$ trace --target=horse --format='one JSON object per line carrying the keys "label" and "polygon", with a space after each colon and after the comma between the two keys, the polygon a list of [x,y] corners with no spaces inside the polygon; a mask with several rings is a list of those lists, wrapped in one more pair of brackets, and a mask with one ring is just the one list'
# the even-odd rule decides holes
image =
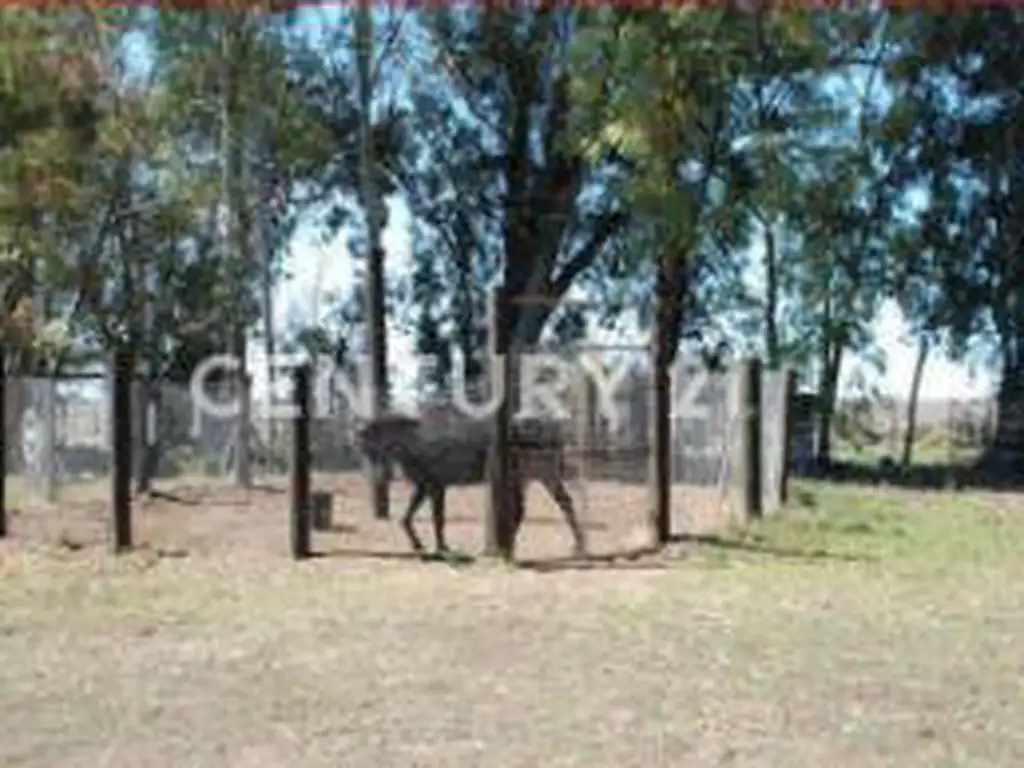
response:
{"label": "horse", "polygon": [[[436,551],[441,555],[448,551],[445,535],[445,496],[448,488],[480,483],[486,479],[494,431],[493,420],[474,419],[459,415],[443,418],[425,419],[399,414],[386,414],[372,419],[357,430],[355,440],[357,448],[373,463],[396,463],[414,488],[402,524],[413,551],[423,553],[424,547],[413,525],[416,513],[426,499],[431,501]],[[564,440],[556,423],[536,418],[516,418],[510,424],[509,449],[517,455],[511,470],[518,475],[516,481],[538,480],[560,509],[573,535],[575,555],[586,555],[586,542],[570,495],[565,484]]]}

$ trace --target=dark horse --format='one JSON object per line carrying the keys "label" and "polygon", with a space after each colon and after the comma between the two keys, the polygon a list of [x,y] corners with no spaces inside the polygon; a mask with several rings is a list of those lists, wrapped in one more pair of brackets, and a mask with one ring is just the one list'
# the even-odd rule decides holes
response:
{"label": "dark horse", "polygon": [[[356,435],[356,446],[373,462],[398,464],[413,487],[413,493],[402,523],[413,550],[423,552],[423,545],[413,526],[414,515],[427,497],[431,499],[436,548],[440,554],[447,551],[445,536],[445,494],[448,487],[480,483],[486,479],[494,425],[492,421],[458,417],[438,422],[401,415],[384,415],[363,426]],[[542,483],[562,512],[573,534],[576,555],[586,553],[585,540],[576,515],[572,499],[564,484],[563,441],[556,424],[538,419],[515,419],[510,426],[509,447],[514,453],[513,470],[524,480],[535,479]]]}

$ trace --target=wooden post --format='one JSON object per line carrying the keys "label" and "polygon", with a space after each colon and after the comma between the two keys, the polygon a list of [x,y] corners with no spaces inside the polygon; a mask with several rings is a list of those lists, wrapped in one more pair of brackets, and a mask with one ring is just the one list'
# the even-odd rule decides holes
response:
{"label": "wooden post", "polygon": [[782,506],[789,502],[789,482],[793,460],[793,445],[795,437],[797,378],[795,369],[789,368],[786,372],[784,407],[783,460],[782,464],[779,491],[779,501]]}
{"label": "wooden post", "polygon": [[325,531],[331,530],[333,521],[332,518],[332,504],[333,498],[331,493],[322,491],[313,491],[310,496],[312,519],[312,526],[314,530]]}
{"label": "wooden post", "polygon": [[44,387],[42,436],[44,460],[44,492],[46,500],[51,504],[56,503],[58,495],[58,473],[56,455],[58,449],[57,442],[57,379],[51,371],[42,381]]}
{"label": "wooden post", "polygon": [[113,354],[112,369],[111,402],[113,471],[112,478],[113,549],[116,554],[132,549],[131,485],[133,465],[132,454],[132,377],[134,366],[134,352],[128,345],[119,345]]}
{"label": "wooden post", "polygon": [[310,449],[310,386],[311,370],[309,365],[302,365],[295,369],[293,376],[293,401],[295,408],[292,430],[290,541],[292,557],[297,560],[308,558],[311,552],[310,492],[311,488],[310,469],[311,460]]}
{"label": "wooden post", "polygon": [[649,431],[652,446],[648,479],[650,486],[649,524],[656,544],[660,546],[668,543],[671,536],[671,475],[672,433],[671,414],[672,370],[673,350],[669,349],[671,333],[661,318],[666,310],[661,308],[655,330],[652,373],[649,385],[648,411]]}
{"label": "wooden post", "polygon": [[762,481],[761,380],[761,361],[754,359],[746,361],[741,368],[739,386],[741,395],[738,399],[739,411],[738,415],[741,420],[738,479],[741,485],[742,509],[746,520],[761,518],[763,514]]}
{"label": "wooden post", "polygon": [[[379,199],[375,178],[377,165],[375,160],[370,111],[374,85],[372,76],[373,40],[372,8],[368,0],[361,0],[355,19],[357,90],[360,107],[358,127],[359,149],[358,171],[359,187],[365,211],[369,254],[364,285],[370,353],[372,363],[370,372],[372,405],[371,414],[374,418],[380,416],[388,404],[386,320],[385,315],[385,252],[381,245],[381,233],[387,212],[383,200]],[[389,519],[389,471],[382,463],[366,462],[375,520]]]}
{"label": "wooden post", "polygon": [[[510,359],[508,301],[502,288],[497,288],[494,297],[494,326],[491,330],[494,351],[500,366],[500,374],[503,391],[502,401],[494,416],[494,426],[489,456],[489,500],[484,529],[484,554],[491,557],[500,556],[508,560],[512,557],[509,522],[511,517],[510,496],[509,424],[510,420],[509,403]],[[494,375],[492,370],[491,377],[493,383]]]}
{"label": "wooden post", "polygon": [[6,350],[0,346],[0,538],[7,537],[6,487],[7,428],[6,411]]}

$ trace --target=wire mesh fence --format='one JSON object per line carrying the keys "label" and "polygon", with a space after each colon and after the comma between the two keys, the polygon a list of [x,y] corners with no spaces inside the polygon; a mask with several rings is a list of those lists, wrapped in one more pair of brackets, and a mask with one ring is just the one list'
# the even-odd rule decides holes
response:
{"label": "wire mesh fence", "polygon": [[[652,384],[647,347],[577,348],[555,350],[572,373],[560,383],[557,413],[533,412],[557,421],[564,440],[565,481],[580,518],[610,550],[638,543],[648,535],[652,502]],[[11,491],[16,503],[50,503],[52,515],[75,514],[75,508],[88,508],[101,526],[109,504],[112,465],[110,381],[102,379],[14,379],[8,382],[6,431]],[[740,515],[735,470],[742,428],[739,369],[709,374],[698,360],[682,360],[674,371],[671,459],[673,530],[702,533]],[[166,492],[199,489],[201,499],[189,515],[217,516],[217,505],[234,492],[240,416],[206,413],[187,384],[137,381],[133,385],[133,450],[135,485]],[[364,462],[353,441],[357,420],[344,396],[331,386],[315,389],[320,400],[310,427],[315,488],[333,493],[352,520],[368,520],[370,495],[361,471]],[[246,435],[253,488],[285,492],[288,486],[292,426],[261,393],[251,403]],[[762,445],[765,509],[770,509],[782,471],[784,426],[778,422],[785,383],[764,376]],[[457,492],[456,518],[480,530],[488,498],[485,485]],[[561,514],[542,488],[529,488],[526,520],[553,529],[561,525]],[[418,413],[435,421],[457,415],[451,396],[418,398]],[[229,383],[207,386],[207,395],[216,402],[230,402],[236,393]],[[409,498],[405,483],[393,484],[392,510],[399,513]],[[467,395],[479,404],[489,396],[489,386],[479,383]],[[248,492],[231,503],[250,503]]]}
{"label": "wire mesh fence", "polygon": [[[235,484],[239,417],[204,413],[186,384],[138,381],[133,386],[133,453],[136,488],[146,476],[157,494],[139,497],[140,540],[200,541],[212,550],[229,538],[234,546],[250,539],[265,548],[283,540],[293,426],[259,393],[252,402],[245,434],[253,483],[250,491]],[[624,551],[650,543],[650,514],[653,504],[652,380],[647,347],[577,348],[555,350],[572,373],[557,386],[561,407],[546,415],[559,424],[565,447],[566,484],[596,553]],[[7,381],[5,437],[10,505],[28,513],[14,521],[20,538],[30,525],[46,526],[51,540],[68,530],[87,531],[78,540],[99,542],[109,535],[112,463],[110,381],[88,377],[80,379],[13,378]],[[670,450],[672,529],[679,533],[706,533],[745,517],[749,427],[743,410],[745,376],[741,365],[710,374],[699,360],[682,359],[674,369]],[[396,525],[373,523],[369,491],[353,436],[358,422],[341,391],[318,386],[312,424],[313,488],[333,494],[339,529],[353,533],[349,545],[391,552],[407,546]],[[764,371],[760,378],[760,425],[761,507],[769,515],[778,504],[788,454],[795,468],[812,460],[816,410],[806,395],[789,399],[785,372]],[[991,444],[998,429],[994,403],[983,400],[921,401],[912,442],[916,462],[968,462]],[[871,461],[897,457],[907,436],[907,403],[841,403],[835,418],[835,454],[842,460]],[[528,557],[565,554],[572,542],[559,510],[538,484],[530,485],[526,501],[527,519],[516,549]],[[488,500],[487,484],[479,483],[448,495],[456,543],[479,550]],[[464,417],[450,396],[424,395],[417,398],[418,414],[434,422]],[[392,483],[392,520],[400,515],[411,497],[408,483]],[[227,383],[206,388],[213,401],[230,402],[235,393]],[[489,399],[489,386],[479,383],[466,396],[478,405]],[[280,395],[287,395],[289,379],[282,377]],[[792,408],[792,431],[785,422]]]}
{"label": "wire mesh fence", "polygon": [[[860,397],[840,400],[837,404],[831,427],[831,456],[835,461],[868,464],[888,463],[901,464],[905,455],[914,465],[964,465],[978,458],[985,449],[992,444],[996,430],[998,408],[993,398],[954,399],[950,398],[924,398],[916,404],[912,420],[909,400],[884,397]],[[817,410],[813,406],[813,395],[804,395],[811,402],[798,417],[798,431],[805,433],[805,442],[820,440]]]}
{"label": "wire mesh fence", "polygon": [[[646,347],[585,350],[591,357],[588,367],[579,366],[561,394],[562,413],[548,414],[562,429],[572,484],[585,513],[590,499],[627,494],[629,507],[646,509],[651,467],[650,451],[651,387]],[[9,474],[18,493],[54,502],[75,497],[83,485],[101,486],[111,472],[110,417],[110,381],[104,378],[76,379],[15,378],[8,382],[6,438]],[[136,381],[133,385],[135,474],[157,481],[185,477],[217,483],[233,476],[236,463],[238,418],[205,413],[186,384]],[[724,503],[728,496],[737,427],[734,372],[707,375],[698,363],[684,361],[675,370],[672,467],[673,483],[683,489],[701,487]],[[344,398],[333,388],[317,392],[329,401],[318,407],[311,429],[315,473],[348,473],[359,471],[362,461],[353,441],[356,420]],[[252,475],[259,481],[284,481],[288,474],[291,422],[269,413],[265,396],[252,402],[248,430],[248,450]],[[450,397],[422,397],[417,404],[420,415],[455,411]],[[776,425],[764,430],[765,456],[781,457],[782,428]],[[784,385],[766,378],[765,395],[776,404],[768,410],[780,414]],[[229,383],[206,389],[213,401],[224,402],[235,394]],[[768,486],[776,487],[782,465],[766,461]],[[480,403],[488,392],[479,384],[468,395]],[[603,383],[592,380],[596,364],[604,373]]]}

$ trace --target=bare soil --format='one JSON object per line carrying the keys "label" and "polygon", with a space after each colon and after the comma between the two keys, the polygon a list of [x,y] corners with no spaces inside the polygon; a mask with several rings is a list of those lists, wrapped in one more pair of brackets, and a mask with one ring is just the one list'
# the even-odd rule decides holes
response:
{"label": "bare soil", "polygon": [[[259,477],[253,490],[245,492],[220,479],[188,478],[157,484],[158,494],[135,501],[135,539],[158,549],[210,553],[227,548],[280,553],[288,545],[288,480],[282,476]],[[367,483],[359,473],[314,475],[313,488],[332,493],[333,531],[316,533],[315,550],[327,554],[399,555],[409,553],[409,544],[398,523],[404,514],[412,489],[400,478],[391,486],[391,522],[375,521],[370,508]],[[56,504],[46,504],[36,495],[23,495],[17,500],[19,537],[46,546],[98,546],[107,540],[110,517],[108,481],[63,486]],[[642,483],[610,482],[568,482],[593,554],[608,556],[632,554],[648,545],[648,490]],[[517,541],[517,556],[530,560],[568,557],[572,549],[571,534],[560,511],[541,486],[532,482],[527,490],[527,519]],[[674,485],[673,527],[679,532],[698,533],[720,529],[730,522],[729,500],[715,487]],[[480,554],[488,489],[481,485],[452,489],[447,496],[447,536],[452,546],[468,555]],[[417,513],[417,529],[429,549],[434,545],[429,503]]]}
{"label": "bare soil", "polygon": [[[676,525],[721,532],[711,544],[680,543],[657,556],[596,560],[583,567],[510,568],[483,561],[466,566],[412,560],[396,523],[372,521],[358,477],[317,478],[335,493],[335,530],[315,534],[320,557],[298,564],[285,557],[288,501],[282,490],[253,490],[248,501],[230,488],[196,482],[166,489],[179,499],[141,502],[137,513],[138,552],[118,558],[106,554],[106,488],[81,488],[56,508],[23,503],[0,550],[0,766],[172,766],[361,767],[455,766],[622,768],[660,766],[1008,766],[1024,764],[1024,501],[1016,496],[931,494],[816,486],[798,488],[801,505],[742,533],[725,529],[718,504],[686,489]],[[629,546],[644,518],[646,495],[642,486],[589,487],[585,514],[596,549],[611,552]],[[570,549],[569,532],[534,490],[519,551],[553,564]],[[451,498],[452,539],[468,553],[479,550],[483,490],[466,488]],[[407,491],[396,484],[394,515],[399,516]],[[429,512],[420,525],[430,543]]]}

